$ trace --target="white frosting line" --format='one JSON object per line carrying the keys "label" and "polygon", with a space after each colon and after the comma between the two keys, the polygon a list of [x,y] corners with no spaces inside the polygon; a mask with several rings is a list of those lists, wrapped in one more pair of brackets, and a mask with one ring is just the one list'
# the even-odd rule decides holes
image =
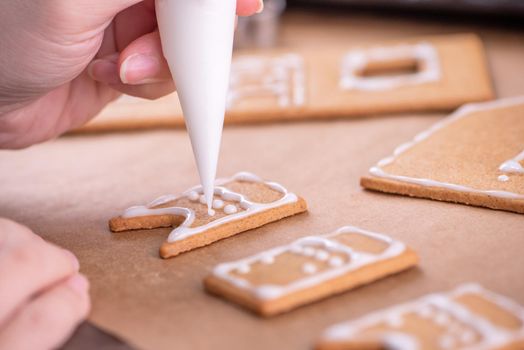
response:
{"label": "white frosting line", "polygon": [[[524,174],[524,168],[521,163],[524,159],[524,151],[523,151],[513,158],[504,162],[504,163],[500,165],[499,170],[505,173],[509,173]],[[498,177],[498,181],[505,182],[509,180],[509,176],[504,174]]]}
{"label": "white frosting line", "polygon": [[[330,234],[323,236],[311,236],[302,238],[288,245],[280,246],[237,261],[220,264],[214,268],[213,273],[216,277],[226,281],[235,286],[246,290],[256,297],[262,300],[275,299],[296,291],[306,289],[341,276],[371,264],[400,255],[405,251],[406,247],[402,242],[396,241],[386,236],[350,226],[345,226]],[[251,265],[257,263],[272,260],[281,254],[288,253],[317,258],[319,251],[326,251],[330,253],[345,256],[345,261],[338,256],[330,257],[329,262],[330,267],[317,273],[309,273],[312,269],[308,267],[303,277],[286,285],[273,285],[269,284],[256,286],[251,284],[247,280],[230,274],[240,266],[247,264]],[[369,236],[388,244],[388,248],[380,254],[372,254],[354,250],[330,238],[342,233],[355,233]],[[332,263],[335,259],[336,263]]]}
{"label": "white frosting line", "polygon": [[[498,348],[512,341],[524,338],[524,308],[510,300],[487,290],[475,284],[465,284],[450,293],[431,294],[409,303],[399,305],[383,310],[369,314],[359,319],[337,324],[328,328],[321,337],[327,341],[334,341],[339,342],[350,341],[355,338],[363,331],[386,320],[398,318],[402,319],[406,314],[416,313],[442,327],[446,330],[439,340],[439,344],[444,348],[455,348],[458,342],[461,349],[480,350]],[[480,295],[517,317],[521,323],[521,328],[515,331],[511,331],[493,324],[487,319],[470,311],[467,307],[453,299],[468,293]],[[403,335],[403,342],[397,343],[398,349],[405,349],[422,350],[418,343],[416,334],[403,333],[401,329],[392,330],[393,333]],[[402,328],[402,323],[388,323],[391,328]],[[390,331],[384,334],[378,333],[386,344]],[[475,333],[480,334],[479,342],[470,347],[475,339]],[[454,323],[461,322],[461,327],[452,326],[450,316]]]}
{"label": "white frosting line", "polygon": [[[377,47],[368,49],[352,50],[345,55],[342,61],[342,71],[340,85],[341,89],[350,90],[378,91],[392,89],[402,86],[423,84],[440,80],[441,75],[439,57],[436,49],[429,43],[422,42],[414,45],[401,45],[389,47]],[[367,65],[373,62],[384,62],[393,61],[399,59],[414,59],[418,64],[418,71],[414,73],[388,76],[376,76],[366,77],[359,74],[365,69]]]}
{"label": "white frosting line", "polygon": [[[495,197],[511,199],[524,199],[524,195],[512,192],[499,190],[481,190],[462,185],[421,178],[417,178],[387,173],[381,168],[387,165],[393,163],[400,155],[419,143],[427,139],[436,132],[460,119],[479,111],[492,110],[524,104],[524,96],[520,97],[510,98],[490,102],[465,105],[443,120],[435,124],[427,130],[419,134],[411,141],[401,145],[395,149],[392,155],[379,161],[377,165],[373,167],[369,170],[373,176],[430,187],[439,187],[461,192],[479,193]],[[524,156],[524,152],[517,157]]]}
{"label": "white frosting line", "polygon": [[229,215],[234,214],[238,211],[237,207],[235,205],[229,204],[224,207],[224,212]]}
{"label": "white frosting line", "polygon": [[[228,222],[236,221],[261,212],[287,204],[296,202],[298,198],[294,193],[290,193],[281,185],[274,182],[266,182],[252,173],[240,172],[230,178],[218,179],[215,183],[215,195],[222,197],[222,200],[237,202],[242,211],[238,211],[237,206],[231,205],[236,210],[229,209],[227,212],[226,209],[229,205],[224,208],[224,212],[229,215],[215,220],[207,224],[193,228],[191,226],[195,219],[195,213],[192,209],[178,207],[154,208],[155,207],[177,199],[182,197],[195,198],[194,193],[202,195],[202,186],[196,186],[178,196],[172,195],[163,196],[144,206],[137,206],[127,209],[122,216],[125,218],[156,215],[175,215],[184,217],[184,221],[171,232],[167,240],[169,242],[175,242],[203,232]],[[275,202],[267,203],[257,203],[249,201],[246,197],[221,186],[234,181],[239,181],[263,183],[276,191],[282,193],[282,197]]]}
{"label": "white frosting line", "polygon": [[[230,88],[227,100],[227,108],[230,109],[240,100],[248,98],[254,98],[270,96],[274,96],[277,100],[280,107],[285,108],[292,106],[302,106],[305,102],[305,77],[303,60],[301,56],[294,54],[286,54],[277,57],[269,58],[257,56],[246,56],[240,57],[234,60],[232,67],[230,82]],[[244,80],[251,82],[244,84]]]}

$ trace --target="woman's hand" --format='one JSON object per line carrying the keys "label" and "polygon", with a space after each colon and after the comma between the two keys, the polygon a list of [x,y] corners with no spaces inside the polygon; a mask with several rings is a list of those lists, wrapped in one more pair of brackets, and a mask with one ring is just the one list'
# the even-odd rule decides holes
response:
{"label": "woman's hand", "polygon": [[[175,88],[161,50],[153,0],[19,0],[0,2],[0,148],[22,148],[54,137],[66,131],[81,125],[94,116],[109,102],[122,93],[153,99],[171,93]],[[262,0],[237,0],[237,15],[250,15],[262,9]]]}
{"label": "woman's hand", "polygon": [[87,279],[78,272],[79,264],[73,253],[46,242],[27,228],[9,220],[0,218],[0,349],[50,349],[59,347],[70,335],[76,327],[87,316],[90,306]]}

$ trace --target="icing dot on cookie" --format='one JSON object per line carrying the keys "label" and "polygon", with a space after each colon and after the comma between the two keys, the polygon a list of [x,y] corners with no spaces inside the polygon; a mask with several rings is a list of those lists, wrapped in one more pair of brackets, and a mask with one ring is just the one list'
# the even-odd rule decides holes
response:
{"label": "icing dot on cookie", "polygon": [[510,178],[506,175],[502,175],[498,176],[498,181],[503,182],[507,182],[509,179]]}
{"label": "icing dot on cookie", "polygon": [[237,272],[241,274],[245,274],[249,273],[251,269],[249,265],[247,264],[243,264],[239,266],[238,265],[237,270],[236,268]]}
{"label": "icing dot on cookie", "polygon": [[206,204],[207,200],[206,202],[206,199],[204,195],[201,195],[199,199],[199,202],[202,204]]}
{"label": "icing dot on cookie", "polygon": [[329,253],[327,251],[323,250],[318,250],[315,255],[315,258],[321,261],[327,261],[329,258]]}
{"label": "icing dot on cookie", "polygon": [[435,323],[442,326],[446,325],[449,321],[449,318],[446,313],[442,312],[439,312],[435,317]]}
{"label": "icing dot on cookie", "polygon": [[260,262],[267,265],[272,264],[273,264],[275,259],[274,258],[273,256],[267,255],[268,256],[263,256],[260,261],[262,261]]}
{"label": "icing dot on cookie", "polygon": [[303,250],[303,255],[308,256],[314,256],[315,254],[315,249],[311,247],[305,247]]}
{"label": "icing dot on cookie", "polygon": [[305,274],[315,274],[313,273],[317,272],[317,268],[315,264],[311,263],[305,263],[302,269]]}
{"label": "icing dot on cookie", "polygon": [[211,209],[208,209],[208,212],[207,212],[209,216],[214,216],[216,214],[215,210]]}
{"label": "icing dot on cookie", "polygon": [[224,207],[224,212],[229,215],[232,214],[236,213],[238,209],[236,209],[238,208],[234,205],[229,204]]}
{"label": "icing dot on cookie", "polygon": [[224,206],[224,202],[223,201],[219,199],[215,199],[212,204],[213,209],[220,209]]}
{"label": "icing dot on cookie", "polygon": [[338,267],[342,266],[344,262],[343,259],[337,256],[336,256],[329,258],[329,262],[328,262],[331,267]]}
{"label": "icing dot on cookie", "polygon": [[187,196],[191,201],[197,201],[199,198],[199,194],[195,191],[190,191]]}

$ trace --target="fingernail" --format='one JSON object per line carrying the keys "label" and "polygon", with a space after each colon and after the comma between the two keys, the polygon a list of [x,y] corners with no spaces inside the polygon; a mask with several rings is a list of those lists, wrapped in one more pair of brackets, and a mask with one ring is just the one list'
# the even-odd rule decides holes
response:
{"label": "fingernail", "polygon": [[256,13],[260,13],[262,12],[264,8],[264,4],[263,0],[259,0],[259,5],[257,10]]}
{"label": "fingernail", "polygon": [[77,258],[73,253],[68,250],[66,250],[64,249],[65,254],[69,256],[72,262],[74,270],[77,271],[79,270],[79,262]]}
{"label": "fingernail", "polygon": [[152,78],[160,69],[160,62],[156,57],[145,54],[133,54],[126,59],[121,65],[120,72],[120,78],[123,83],[128,84],[144,84],[159,81]]}
{"label": "fingernail", "polygon": [[93,80],[104,83],[109,84],[116,84],[120,83],[120,79],[118,70],[118,66],[116,62],[106,59],[97,59],[92,61],[89,65],[87,69],[88,74]]}
{"label": "fingernail", "polygon": [[73,276],[67,281],[68,286],[76,292],[80,294],[81,294],[85,293],[88,289],[89,285],[89,283],[86,277],[80,274],[77,274]]}

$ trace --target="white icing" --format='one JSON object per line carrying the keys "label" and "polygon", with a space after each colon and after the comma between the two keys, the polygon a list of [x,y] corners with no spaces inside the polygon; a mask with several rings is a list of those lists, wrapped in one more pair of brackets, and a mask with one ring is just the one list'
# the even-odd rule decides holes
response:
{"label": "white icing", "polygon": [[211,208],[213,197],[213,186],[215,179],[221,139],[232,56],[236,9],[236,0],[206,0],[192,1],[170,0],[155,0],[157,20],[162,44],[163,52],[177,86],[177,92],[194,153],[196,162],[208,209]]}
{"label": "white icing", "polygon": [[[386,236],[350,226],[345,226],[330,234],[323,236],[312,236],[302,238],[287,245],[274,248],[234,262],[220,264],[214,268],[213,275],[239,288],[245,289],[257,298],[264,300],[275,299],[296,291],[305,289],[336,278],[374,263],[400,255],[405,251],[406,247],[402,242],[395,241]],[[305,272],[303,277],[284,285],[272,285],[268,284],[256,286],[251,284],[246,280],[229,274],[241,265],[247,264],[251,265],[270,258],[274,258],[285,253],[291,253],[314,257],[320,250],[339,255],[345,256],[345,261],[340,258],[341,264],[332,264],[330,259],[329,268],[310,274]],[[355,250],[329,237],[338,235],[344,233],[356,233],[369,236],[373,238],[387,243],[389,247],[379,254],[372,254]],[[310,267],[305,268],[310,271]]]}
{"label": "white icing", "polygon": [[[521,163],[524,159],[524,151],[523,151],[513,158],[504,162],[504,163],[500,165],[499,169],[501,172],[513,174],[524,174],[524,168]],[[505,182],[509,180],[509,176],[505,174],[498,176],[498,180],[502,182]]]}
{"label": "white icing", "polygon": [[306,263],[303,265],[303,269],[302,269],[304,273],[310,275],[316,273],[318,270],[317,266],[315,264],[311,263]]}
{"label": "white icing", "polygon": [[315,258],[318,260],[323,261],[327,261],[329,258],[330,257],[329,252],[328,252],[324,250],[318,250],[315,255]]}
{"label": "white icing", "polygon": [[227,108],[230,109],[239,101],[248,98],[254,98],[267,96],[276,98],[279,106],[285,108],[292,106],[302,106],[305,102],[305,77],[303,59],[299,56],[295,54],[286,54],[280,56],[269,58],[258,56],[245,56],[237,58],[233,62],[230,81],[230,88],[227,100]]}
{"label": "white icing", "polygon": [[224,207],[224,212],[229,215],[237,213],[238,210],[236,206],[235,205],[229,204]]}
{"label": "white icing", "polygon": [[480,193],[495,197],[511,199],[524,199],[524,195],[512,192],[500,190],[481,190],[462,185],[421,178],[417,178],[387,173],[382,167],[389,164],[393,163],[400,155],[419,143],[428,138],[436,132],[460,119],[478,111],[491,110],[519,105],[524,103],[524,95],[523,97],[509,98],[490,102],[465,105],[443,120],[435,124],[427,130],[415,136],[413,140],[398,147],[394,150],[393,155],[380,160],[376,166],[372,167],[369,171],[374,176],[423,186],[444,188],[460,192]]}
{"label": "white icing", "polygon": [[497,179],[499,180],[497,181],[503,182],[507,182],[509,179],[510,178],[506,175],[499,175]]}
{"label": "white icing", "polygon": [[223,201],[219,199],[215,199],[213,202],[212,207],[214,209],[220,209],[224,207],[224,201]]}
{"label": "white icing", "polygon": [[[126,218],[133,217],[157,215],[174,215],[181,216],[185,218],[183,222],[171,232],[167,240],[169,242],[175,242],[206,231],[211,228],[219,226],[225,223],[242,219],[257,213],[297,201],[298,197],[293,193],[288,192],[283,186],[274,182],[266,182],[252,173],[240,172],[232,177],[218,180],[216,182],[214,190],[215,195],[220,196],[224,200],[237,202],[242,211],[238,211],[233,214],[222,217],[202,226],[192,227],[191,226],[195,219],[195,215],[194,211],[187,208],[176,207],[158,208],[154,207],[182,197],[187,197],[194,192],[202,194],[202,186],[196,186],[178,196],[171,195],[163,196],[144,206],[137,206],[129,208],[123,213],[122,217]],[[282,193],[282,197],[276,201],[269,203],[257,203],[250,201],[245,197],[222,186],[234,181],[242,181],[263,183],[276,191]]]}
{"label": "white icing", "polygon": [[[412,313],[422,315],[444,329],[444,333],[438,340],[439,346],[445,349],[455,349],[459,344],[461,349],[478,350],[485,350],[502,347],[510,342],[524,337],[524,308],[509,299],[486,290],[475,284],[465,284],[450,293],[431,294],[409,303],[399,305],[380,311],[369,314],[359,319],[337,324],[328,328],[321,337],[328,342],[339,342],[350,341],[366,330],[386,320],[391,328],[402,328],[402,323],[390,322],[391,319],[402,318],[406,315]],[[521,323],[520,329],[513,331],[499,327],[480,315],[474,313],[462,304],[454,300],[459,296],[471,293],[484,297],[517,317]],[[423,350],[418,344],[417,335],[405,333],[400,329],[396,329],[391,331],[401,335],[405,338],[396,346],[401,349]],[[375,333],[383,339],[386,345],[390,330],[383,334]],[[475,339],[475,333],[480,335],[474,347],[470,347]],[[458,327],[454,322],[459,322],[462,326]],[[450,317],[457,321],[450,323]],[[445,315],[446,323],[441,315]]]}
{"label": "white icing", "polygon": [[337,256],[333,256],[335,257],[331,257],[328,262],[330,266],[334,267],[338,267],[343,265],[344,264],[344,260],[341,257]]}
{"label": "white icing", "polygon": [[275,260],[273,256],[266,256],[262,258],[261,258],[260,262],[263,264],[269,265],[274,263]]}
{"label": "white icing", "polygon": [[198,201],[200,197],[198,193],[199,192],[194,191],[190,191],[188,194],[188,198],[192,201]]}
{"label": "white icing", "polygon": [[250,265],[246,264],[242,264],[244,265],[240,265],[237,269],[237,272],[241,274],[246,274],[250,272],[251,270]]}
{"label": "white icing", "polygon": [[203,195],[202,194],[199,198],[199,202],[202,204],[206,204],[207,202],[206,197]]}
{"label": "white icing", "polygon": [[[402,86],[423,84],[440,80],[441,75],[439,58],[436,50],[430,43],[420,43],[412,45],[401,45],[390,47],[379,47],[367,49],[354,50],[347,53],[342,60],[342,72],[340,82],[340,88],[347,90],[353,90],[376,91],[392,89]],[[418,65],[418,71],[413,73],[389,76],[377,76],[365,77],[360,74],[370,62],[384,62],[393,61],[399,59],[415,59]]]}

